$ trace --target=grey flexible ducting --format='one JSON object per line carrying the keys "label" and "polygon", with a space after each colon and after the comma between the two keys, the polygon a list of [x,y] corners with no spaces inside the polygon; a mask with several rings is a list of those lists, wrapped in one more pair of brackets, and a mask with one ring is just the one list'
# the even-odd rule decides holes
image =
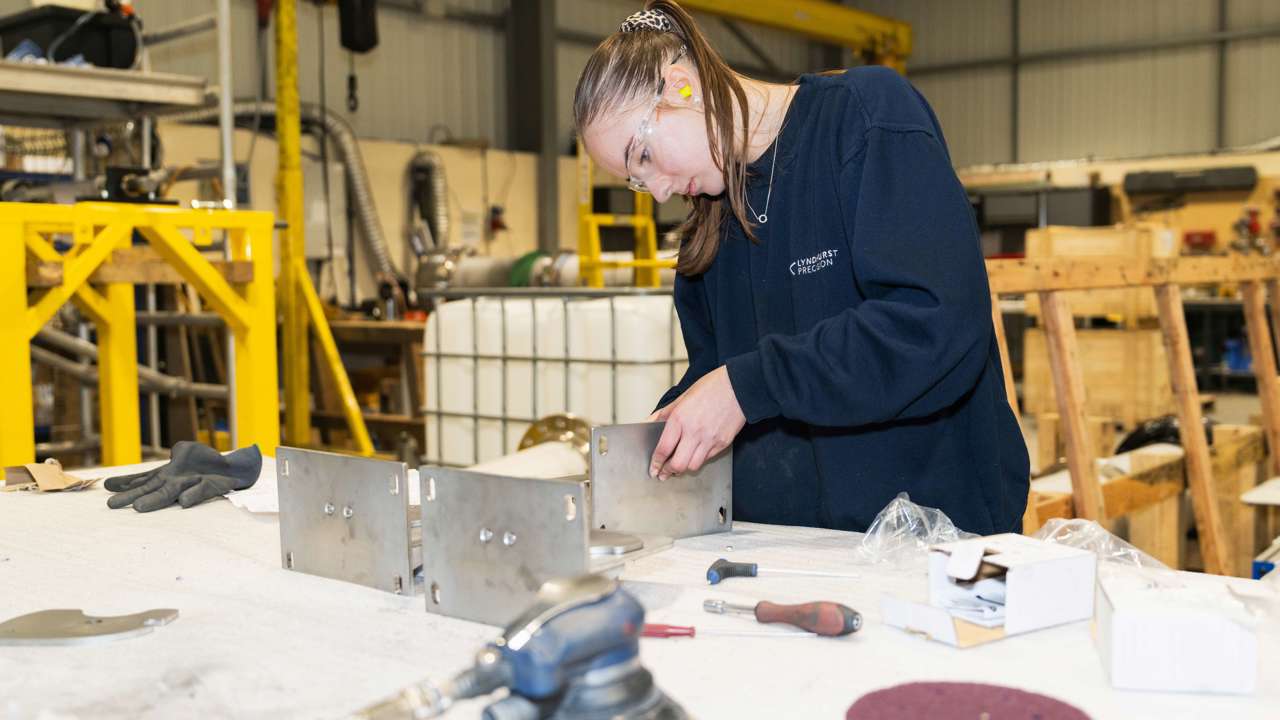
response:
{"label": "grey flexible ducting", "polygon": [[[301,103],[300,116],[309,122],[322,124],[335,144],[340,160],[346,169],[356,213],[360,228],[374,262],[375,268],[380,277],[397,280],[403,279],[392,263],[385,236],[377,211],[364,162],[355,134],[348,123],[339,116],[311,103]],[[275,106],[273,102],[237,101],[233,105],[233,114],[238,117],[258,114],[275,116]],[[200,122],[218,119],[217,107],[173,115],[170,119],[182,122]]]}
{"label": "grey flexible ducting", "polygon": [[[406,204],[408,215],[405,227],[406,236],[421,232],[424,241],[423,245],[428,253],[442,250],[449,247],[449,224],[447,178],[444,166],[438,154],[429,150],[418,150],[410,161],[406,173],[406,183],[407,191],[410,195]],[[434,222],[426,225],[416,216],[412,194],[413,190],[412,177],[413,170],[420,166],[428,168],[430,172],[430,182],[432,197],[431,215]],[[414,247],[411,241],[409,246]]]}

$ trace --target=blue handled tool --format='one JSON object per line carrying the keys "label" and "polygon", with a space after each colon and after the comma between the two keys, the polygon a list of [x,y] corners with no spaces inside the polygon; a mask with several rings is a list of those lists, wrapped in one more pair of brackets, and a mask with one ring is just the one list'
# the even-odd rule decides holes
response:
{"label": "blue handled tool", "polygon": [[[740,562],[733,562],[721,557],[713,562],[707,571],[706,576],[709,584],[715,585],[725,579],[740,577],[756,577],[762,572],[756,563]],[[860,575],[849,573],[835,573],[816,571],[768,568],[764,570],[765,574],[789,575],[857,579]]]}

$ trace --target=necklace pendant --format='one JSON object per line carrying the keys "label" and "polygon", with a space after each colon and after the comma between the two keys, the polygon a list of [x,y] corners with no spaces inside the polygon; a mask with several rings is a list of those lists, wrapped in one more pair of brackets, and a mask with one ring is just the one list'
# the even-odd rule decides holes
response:
{"label": "necklace pendant", "polygon": [[758,224],[762,225],[768,223],[768,218],[767,214],[761,214],[757,216]]}

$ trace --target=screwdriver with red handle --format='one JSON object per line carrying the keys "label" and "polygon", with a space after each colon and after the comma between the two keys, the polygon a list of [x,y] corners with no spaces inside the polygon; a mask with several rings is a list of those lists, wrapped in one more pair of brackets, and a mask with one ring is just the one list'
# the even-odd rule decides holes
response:
{"label": "screwdriver with red handle", "polygon": [[752,615],[759,623],[783,623],[818,635],[832,637],[848,635],[858,631],[862,624],[862,616],[856,610],[835,602],[822,601],[791,605],[785,605],[764,601],[752,606],[732,604],[722,600],[710,599],[703,603],[704,611],[717,614],[736,613]]}
{"label": "screwdriver with red handle", "polygon": [[757,631],[750,631],[707,629],[699,630],[693,626],[686,626],[662,624],[652,624],[646,623],[642,629],[642,637],[655,638],[694,638],[700,635],[705,636],[734,637],[772,637],[776,638],[791,637],[815,637],[813,633],[806,632],[761,630]]}

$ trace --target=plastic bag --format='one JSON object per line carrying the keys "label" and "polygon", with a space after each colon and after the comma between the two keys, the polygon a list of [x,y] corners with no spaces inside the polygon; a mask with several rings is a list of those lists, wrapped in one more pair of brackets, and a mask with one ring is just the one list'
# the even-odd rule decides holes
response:
{"label": "plastic bag", "polygon": [[1094,552],[1101,560],[1135,567],[1168,569],[1166,565],[1105,529],[1096,522],[1091,520],[1052,518],[1031,537],[1049,542],[1087,550]]}
{"label": "plastic bag", "polygon": [[937,509],[918,505],[911,501],[907,493],[903,492],[882,509],[873,521],[855,549],[855,559],[866,564],[883,563],[901,563],[926,557],[927,549],[935,544],[976,537],[978,536],[958,529],[945,513]]}

